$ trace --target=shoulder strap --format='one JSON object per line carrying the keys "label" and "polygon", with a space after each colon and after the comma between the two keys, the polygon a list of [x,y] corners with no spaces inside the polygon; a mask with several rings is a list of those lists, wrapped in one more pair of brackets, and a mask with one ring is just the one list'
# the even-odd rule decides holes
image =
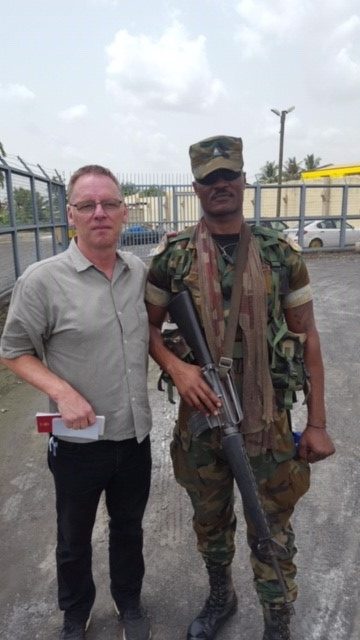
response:
{"label": "shoulder strap", "polygon": [[223,354],[220,359],[219,366],[219,370],[220,376],[224,376],[230,369],[232,365],[233,350],[238,322],[240,305],[242,290],[242,283],[244,270],[247,262],[249,244],[251,235],[250,227],[245,222],[242,227],[236,260],[234,276],[234,284],[232,288],[230,307],[230,311],[226,328],[224,340]]}

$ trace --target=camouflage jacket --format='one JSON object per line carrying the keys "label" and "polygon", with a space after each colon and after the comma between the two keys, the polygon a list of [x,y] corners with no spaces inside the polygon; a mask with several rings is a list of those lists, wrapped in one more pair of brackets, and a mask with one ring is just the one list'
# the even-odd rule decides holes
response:
{"label": "camouflage jacket", "polygon": [[[311,299],[308,273],[300,252],[300,248],[286,240],[280,233],[264,227],[256,226],[251,229],[258,243],[268,298],[268,330],[269,364],[277,402],[280,413],[291,408],[296,397],[295,392],[306,386],[306,374],[303,362],[303,337],[288,331],[284,314],[285,308],[298,306]],[[146,291],[146,300],[154,305],[167,306],[171,295],[187,287],[190,291],[201,318],[201,313],[199,300],[200,296],[198,278],[196,248],[193,238],[195,227],[189,227],[175,236],[165,238],[159,247],[150,266]],[[218,260],[219,277],[223,296],[225,322],[229,313],[231,290],[233,285],[234,265],[227,263],[220,254]],[[233,355],[235,362],[241,358],[241,336],[237,335]],[[286,443],[285,448],[291,445],[285,436]],[[284,433],[289,431],[288,426],[284,426]],[[284,446],[280,445],[279,449],[284,451]],[[242,374],[239,369],[236,373]]]}

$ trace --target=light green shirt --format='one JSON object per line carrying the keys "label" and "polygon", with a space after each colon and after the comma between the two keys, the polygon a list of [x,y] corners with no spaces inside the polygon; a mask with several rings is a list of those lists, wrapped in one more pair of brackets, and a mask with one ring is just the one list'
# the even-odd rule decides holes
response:
{"label": "light green shirt", "polygon": [[[111,281],[80,252],[73,239],[68,249],[61,254],[33,264],[17,280],[1,342],[1,357],[12,359],[25,354],[34,355],[45,362],[49,369],[73,386],[92,406],[96,414],[105,416],[104,439],[121,440],[134,437],[140,442],[148,435],[151,427],[151,417],[147,389],[148,341],[149,335],[147,314],[144,302],[144,290],[146,278],[146,268],[140,259],[128,252],[117,251],[117,260]],[[50,411],[57,411],[56,405],[50,400]]]}

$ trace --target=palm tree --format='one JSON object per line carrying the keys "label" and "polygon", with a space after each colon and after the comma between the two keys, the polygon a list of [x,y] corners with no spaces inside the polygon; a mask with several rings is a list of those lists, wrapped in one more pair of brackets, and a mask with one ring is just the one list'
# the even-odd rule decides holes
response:
{"label": "palm tree", "polygon": [[283,177],[284,181],[294,180],[298,180],[300,178],[302,170],[301,164],[297,162],[295,157],[291,158],[290,156],[284,165],[284,172]]}
{"label": "palm tree", "polygon": [[314,170],[319,167],[321,161],[321,157],[315,157],[314,154],[309,154],[303,159],[305,170],[308,171]]}
{"label": "palm tree", "polygon": [[275,162],[267,161],[261,169],[261,173],[258,179],[258,182],[265,184],[273,183],[277,183],[278,179],[278,166]]}

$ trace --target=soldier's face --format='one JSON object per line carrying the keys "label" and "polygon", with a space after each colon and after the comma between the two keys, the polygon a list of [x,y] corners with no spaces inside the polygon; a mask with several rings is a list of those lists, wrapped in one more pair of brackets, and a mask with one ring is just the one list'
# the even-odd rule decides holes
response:
{"label": "soldier's face", "polygon": [[219,218],[238,215],[242,215],[244,187],[244,177],[231,171],[223,170],[219,170],[213,172],[207,176],[205,181],[195,181],[193,185],[196,195],[199,197],[204,213],[211,217]]}

